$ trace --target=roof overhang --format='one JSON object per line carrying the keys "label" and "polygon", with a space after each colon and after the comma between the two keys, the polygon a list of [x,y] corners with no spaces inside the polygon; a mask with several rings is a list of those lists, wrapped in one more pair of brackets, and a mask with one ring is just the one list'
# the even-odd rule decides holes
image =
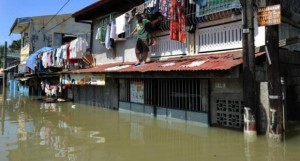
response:
{"label": "roof overhang", "polygon": [[8,71],[18,66],[19,65],[15,65],[8,67],[5,69],[4,70],[4,71]]}
{"label": "roof overhang", "polygon": [[25,81],[29,79],[34,78],[35,77],[21,77],[14,79],[20,81]]}
{"label": "roof overhang", "polygon": [[144,0],[100,0],[76,12],[72,15],[75,19],[75,21],[92,20],[96,18],[104,16],[114,12],[120,12],[120,13],[129,11],[131,9],[136,6],[141,4],[144,3]]}
{"label": "roof overhang", "polygon": [[20,33],[24,31],[29,25],[30,21],[31,23],[31,18],[29,17],[25,17],[23,18],[17,18],[14,22],[14,23],[11,28],[10,30],[10,34],[8,35],[11,35],[13,33]]}
{"label": "roof overhang", "polygon": [[[66,72],[69,73],[75,74],[86,73],[134,73],[157,72],[183,72],[216,71],[229,71],[242,64],[243,63],[242,54],[242,49],[237,51],[229,51],[221,53],[200,55],[188,56],[181,57],[175,58],[170,58],[166,60],[162,61],[155,61],[147,63],[141,66],[133,66],[134,62],[118,63],[105,64],[101,65],[91,68],[82,69],[71,71]],[[260,52],[255,54],[255,58],[265,54],[265,52]]]}

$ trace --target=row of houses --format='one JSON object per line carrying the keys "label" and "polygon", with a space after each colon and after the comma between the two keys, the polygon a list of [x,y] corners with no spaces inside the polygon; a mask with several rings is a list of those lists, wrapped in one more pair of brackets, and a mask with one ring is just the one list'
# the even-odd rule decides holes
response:
{"label": "row of houses", "polygon": [[[201,123],[208,126],[218,126],[239,129],[243,128],[243,116],[244,112],[243,101],[242,17],[241,6],[239,0],[208,0],[200,1],[182,0],[178,1],[164,0],[132,0],[124,2],[123,0],[100,0],[72,14],[58,15],[45,27],[45,23],[53,16],[17,18],[11,29],[11,33],[21,34],[22,39],[21,58],[17,73],[12,72],[15,83],[27,88],[28,95],[37,95],[42,81],[49,81],[60,85],[62,97],[71,99],[78,103],[121,110],[127,110],[165,119],[177,119]],[[88,43],[88,48],[79,61],[69,66],[43,72],[38,72],[34,69],[26,70],[26,61],[32,53],[46,46],[56,49],[79,37],[85,39]],[[280,73],[285,82],[285,120],[299,120],[300,108],[299,54],[299,44],[280,47]],[[135,66],[136,59],[135,50],[136,37],[129,36],[136,26],[136,21],[133,15],[140,11],[151,20],[160,17],[161,21],[152,34],[156,42],[155,46],[150,46],[147,63],[141,66]],[[259,103],[256,112],[259,122],[258,132],[266,133],[268,129],[266,125],[268,118],[268,85],[267,70],[268,62],[264,51],[256,51],[256,80],[258,87]],[[300,2],[290,0],[281,2],[282,14],[282,21],[279,27],[279,39],[287,39],[300,34],[299,17],[299,10],[289,6],[299,6]],[[257,8],[266,6],[266,0],[256,0],[254,8],[255,14],[254,20],[255,32],[255,47],[259,48],[265,46],[265,26],[257,26]],[[99,36],[99,31],[115,24],[117,25],[118,35],[112,39],[110,48]],[[171,16],[180,17],[179,27],[183,25],[179,31],[185,35],[185,39],[181,40],[170,36],[174,29],[174,20]],[[172,13],[177,6],[178,13]]]}

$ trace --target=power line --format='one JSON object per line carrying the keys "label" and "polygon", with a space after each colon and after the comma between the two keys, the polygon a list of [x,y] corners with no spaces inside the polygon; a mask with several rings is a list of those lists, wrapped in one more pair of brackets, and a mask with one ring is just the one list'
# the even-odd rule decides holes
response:
{"label": "power line", "polygon": [[44,32],[47,32],[55,28],[65,22],[72,18],[72,16],[69,17],[56,25],[55,26],[51,28]]}
{"label": "power line", "polygon": [[43,26],[38,32],[39,32],[47,26],[50,22],[51,21],[52,21],[54,17],[56,17],[61,10],[71,1],[69,0],[58,10],[58,12],[54,15],[53,15],[49,21],[44,25]]}

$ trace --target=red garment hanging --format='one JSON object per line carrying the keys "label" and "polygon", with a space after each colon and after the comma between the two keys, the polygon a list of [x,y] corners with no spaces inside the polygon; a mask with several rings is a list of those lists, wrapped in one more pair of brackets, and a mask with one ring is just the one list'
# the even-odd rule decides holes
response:
{"label": "red garment hanging", "polygon": [[70,43],[71,42],[67,43],[67,48],[66,46],[67,50],[67,62],[70,64],[80,63],[81,59],[70,59]]}
{"label": "red garment hanging", "polygon": [[170,28],[170,39],[179,41],[182,43],[186,43],[186,33],[185,26],[186,20],[184,14],[185,5],[185,1],[183,0],[172,0],[171,3],[171,7],[170,11],[171,15]]}

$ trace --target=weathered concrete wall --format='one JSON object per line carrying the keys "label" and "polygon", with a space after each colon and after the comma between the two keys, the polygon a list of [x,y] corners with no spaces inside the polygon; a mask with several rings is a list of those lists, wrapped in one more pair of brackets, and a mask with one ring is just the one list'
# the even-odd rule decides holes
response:
{"label": "weathered concrete wall", "polygon": [[[228,126],[232,123],[237,125],[242,126],[240,120],[241,122],[242,116],[242,107],[243,93],[242,89],[243,89],[242,79],[237,78],[229,79],[224,79],[220,78],[218,79],[211,79],[211,109],[210,114],[211,120],[211,124],[216,124],[224,126]],[[239,118],[235,118],[238,122],[233,123],[235,122],[231,120],[230,121],[229,115]],[[236,114],[234,114],[229,110],[232,109],[234,108],[234,112],[236,112]],[[220,120],[221,117],[225,119],[225,120],[222,119]]]}
{"label": "weathered concrete wall", "polygon": [[[72,34],[76,35],[81,36],[87,40],[89,43],[90,39],[90,26],[89,24],[77,23],[75,22],[74,18],[71,17],[71,14],[65,14],[61,15],[58,15],[53,18],[49,23],[49,20],[53,17],[52,15],[48,16],[44,16],[32,17],[32,21],[30,25],[29,38],[30,42],[31,42],[30,46],[30,50],[31,52],[39,49],[46,46],[53,46],[54,36],[53,38],[54,33],[59,33]],[[42,27],[45,26],[44,30]]]}
{"label": "weathered concrete wall", "polygon": [[[23,47],[24,41],[23,36],[24,38],[24,33],[22,35],[21,43],[20,58],[20,62],[23,63],[21,62],[26,62],[27,59],[30,53],[30,45],[28,44],[24,46]],[[26,32],[30,31],[29,30],[29,29],[28,27],[26,30],[23,31]]]}

